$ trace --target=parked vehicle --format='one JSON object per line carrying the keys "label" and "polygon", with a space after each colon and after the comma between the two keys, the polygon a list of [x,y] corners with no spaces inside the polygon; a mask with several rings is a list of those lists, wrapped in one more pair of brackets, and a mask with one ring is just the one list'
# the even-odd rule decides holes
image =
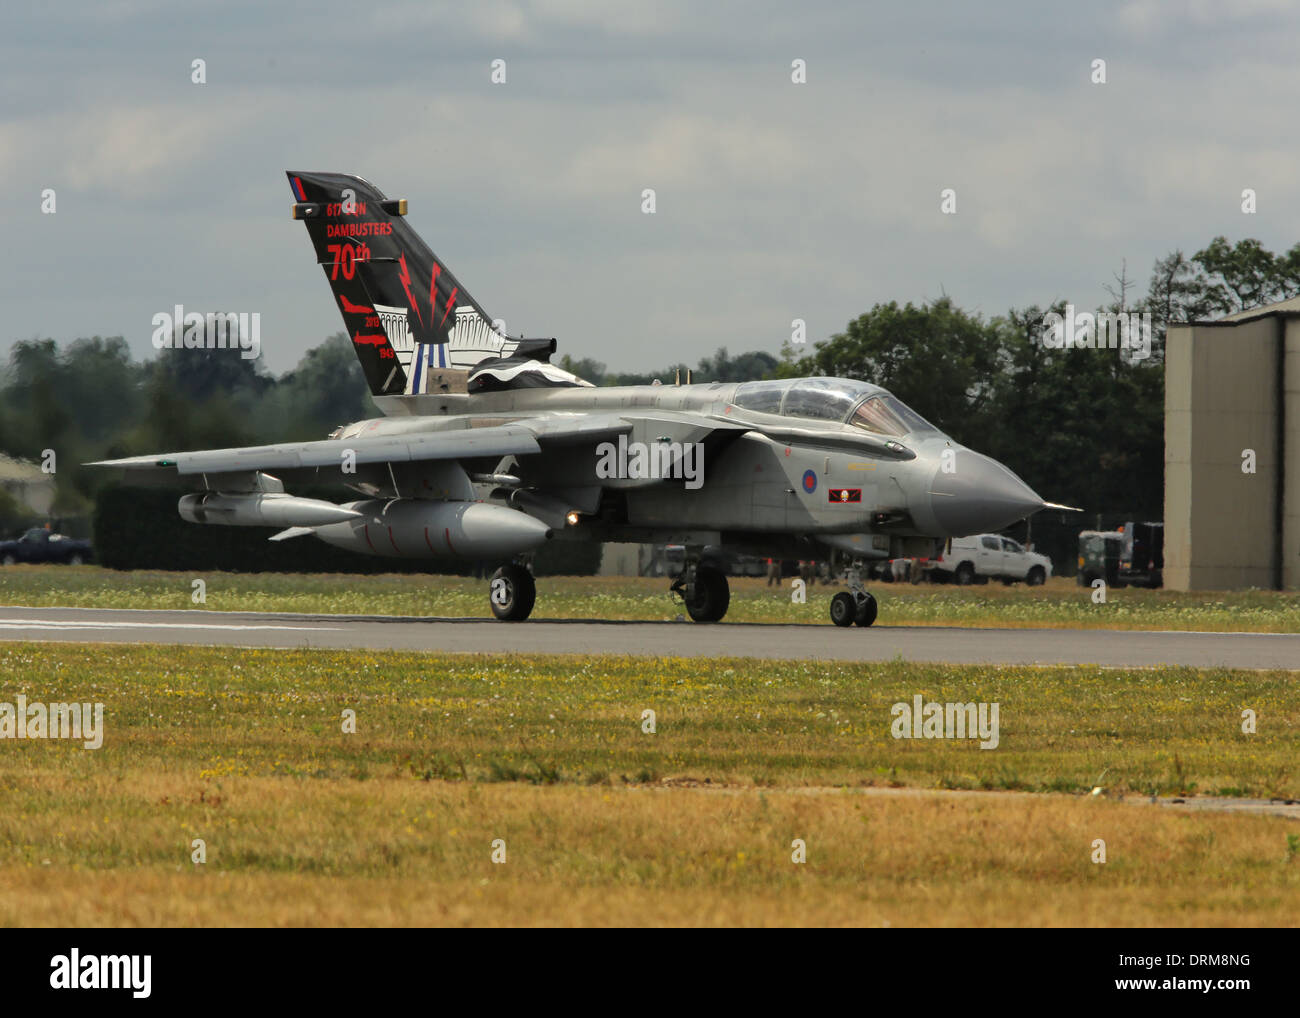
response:
{"label": "parked vehicle", "polygon": [[79,565],[92,560],[93,555],[90,542],[65,536],[43,528],[30,528],[17,540],[0,541],[0,564],[9,565],[20,563],[41,563],[46,562]]}
{"label": "parked vehicle", "polygon": [[983,534],[950,539],[937,557],[931,560],[930,571],[934,579],[948,579],[957,584],[964,585],[996,578],[1007,584],[1022,580],[1030,585],[1042,585],[1052,574],[1051,561],[1045,556],[1026,549],[1014,540],[994,534]]}
{"label": "parked vehicle", "polygon": [[1128,522],[1119,527],[1124,539],[1118,566],[1119,585],[1129,585],[1155,588],[1163,586],[1163,523],[1151,522]]}
{"label": "parked vehicle", "polygon": [[1109,587],[1122,586],[1119,577],[1119,564],[1123,547],[1123,534],[1119,531],[1082,531],[1078,536],[1078,570],[1076,578],[1077,585],[1089,587],[1098,579],[1104,580]]}

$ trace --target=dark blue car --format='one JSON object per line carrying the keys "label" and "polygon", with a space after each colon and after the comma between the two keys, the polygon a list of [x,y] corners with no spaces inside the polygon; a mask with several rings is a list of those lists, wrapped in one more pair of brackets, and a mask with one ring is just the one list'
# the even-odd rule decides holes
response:
{"label": "dark blue car", "polygon": [[43,528],[31,528],[19,539],[0,542],[0,564],[9,565],[20,563],[40,563],[47,562],[79,565],[92,560],[92,549],[89,541],[70,538]]}

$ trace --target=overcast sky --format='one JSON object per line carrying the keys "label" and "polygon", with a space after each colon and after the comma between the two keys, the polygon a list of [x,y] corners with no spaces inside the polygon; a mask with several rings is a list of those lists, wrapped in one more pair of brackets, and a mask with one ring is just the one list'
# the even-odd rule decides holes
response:
{"label": "overcast sky", "polygon": [[[630,371],[697,359],[717,348],[779,350],[794,317],[807,319],[810,340],[824,338],[879,300],[919,301],[943,295],[986,315],[1059,298],[1094,305],[1124,258],[1144,294],[1153,260],[1179,246],[1191,254],[1218,233],[1284,250],[1300,239],[1300,140],[1294,130],[1300,7],[1284,1],[945,4],[552,2],[193,4],[95,0],[10,7],[0,41],[0,178],[6,187],[3,355],[16,340],[124,334],[138,357],[150,355],[151,316],[172,308],[261,312],[263,364],[278,374],[342,324],[302,226],[290,220],[286,169],[355,172],[410,203],[409,221],[483,306],[516,334],[558,337],[561,351]],[[941,189],[957,192],[957,215],[940,213]],[[1241,213],[1242,189],[1258,191],[1258,214]],[[40,213],[42,189],[57,191],[57,213]],[[657,213],[641,213],[642,189],[656,189]],[[206,85],[190,82],[193,59],[206,60]],[[807,84],[791,83],[793,60],[806,60]],[[1093,60],[1105,59],[1107,84],[1091,83]],[[492,60],[505,60],[507,83],[491,83]]]}

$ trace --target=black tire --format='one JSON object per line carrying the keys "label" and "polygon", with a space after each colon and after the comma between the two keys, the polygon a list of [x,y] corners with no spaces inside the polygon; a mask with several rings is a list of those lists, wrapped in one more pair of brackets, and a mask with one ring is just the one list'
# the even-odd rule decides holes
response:
{"label": "black tire", "polygon": [[877,618],[878,606],[876,599],[870,593],[866,593],[864,601],[856,606],[854,623],[860,627],[870,627]]}
{"label": "black tire", "polygon": [[84,560],[80,553],[74,553],[68,560],[68,565],[79,566],[83,564]]}
{"label": "black tire", "polygon": [[1027,573],[1026,582],[1029,586],[1039,586],[1044,584],[1046,576],[1043,567],[1039,566],[1035,566]]}
{"label": "black tire", "polygon": [[853,595],[847,592],[839,592],[832,599],[830,609],[830,617],[835,626],[848,627],[854,624],[857,612],[857,605]]}
{"label": "black tire", "polygon": [[696,570],[692,596],[685,599],[687,610],[693,620],[697,622],[716,622],[721,620],[728,610],[730,595],[729,586],[725,574],[713,567],[700,565]]}
{"label": "black tire", "polygon": [[959,585],[970,585],[974,582],[975,578],[974,570],[972,564],[968,562],[963,562],[957,568],[953,576],[954,582]]}
{"label": "black tire", "polygon": [[527,569],[517,564],[509,564],[496,570],[490,579],[489,599],[492,612],[497,619],[503,621],[522,621],[528,618],[534,606],[536,594],[534,579]]}
{"label": "black tire", "polygon": [[7,566],[11,566],[16,564],[16,558],[11,554],[5,554],[1,560],[0,558],[0,564]]}

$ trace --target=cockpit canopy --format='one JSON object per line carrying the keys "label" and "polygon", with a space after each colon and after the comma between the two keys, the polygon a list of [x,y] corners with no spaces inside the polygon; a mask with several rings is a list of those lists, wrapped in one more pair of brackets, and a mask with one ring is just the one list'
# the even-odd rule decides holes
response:
{"label": "cockpit canopy", "polygon": [[832,377],[806,378],[741,383],[735,391],[731,402],[746,410],[798,418],[849,423],[870,432],[890,437],[901,437],[909,434],[938,433],[936,428],[887,391],[871,383]]}

